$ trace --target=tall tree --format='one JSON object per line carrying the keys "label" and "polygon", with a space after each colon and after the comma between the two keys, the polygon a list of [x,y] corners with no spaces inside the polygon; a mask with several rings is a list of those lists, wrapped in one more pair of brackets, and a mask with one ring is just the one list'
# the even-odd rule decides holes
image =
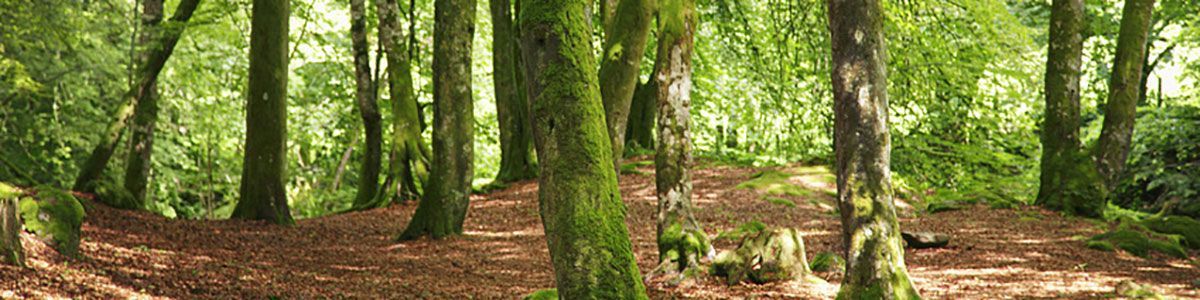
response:
{"label": "tall tree", "polygon": [[[375,0],[380,21],[379,28],[379,39],[387,58],[387,74],[392,112],[393,132],[389,176],[392,182],[384,185],[394,201],[413,199],[419,195],[417,184],[421,175],[428,167],[421,135],[421,126],[411,70],[411,50],[416,45],[407,41],[400,18],[400,10],[396,0]],[[414,9],[414,1],[410,1],[410,10]],[[410,30],[407,34],[411,37],[413,33]],[[391,201],[380,201],[384,204]]]}
{"label": "tall tree", "polygon": [[706,233],[692,215],[692,183],[689,169],[692,162],[691,123],[691,79],[694,32],[698,24],[694,0],[660,0],[658,52],[654,79],[658,102],[657,124],[659,140],[656,151],[655,162],[656,193],[658,203],[657,234],[660,268],[673,273],[689,274],[688,268],[699,268],[700,259],[711,252]]}
{"label": "tall tree", "polygon": [[625,142],[627,148],[631,147],[643,149],[652,149],[655,147],[654,138],[654,133],[657,111],[657,88],[653,79],[655,75],[651,74],[652,79],[645,83],[639,83],[635,89],[630,108],[630,112],[626,127]]}
{"label": "tall tree", "polygon": [[834,104],[834,144],[838,197],[847,270],[838,294],[838,299],[919,299],[919,295],[909,279],[904,261],[904,251],[893,201],[893,190],[890,179],[890,155],[891,147],[888,123],[888,108],[886,62],[886,48],[883,30],[884,13],[879,0],[828,0],[828,13],[832,50],[832,81]]}
{"label": "tall tree", "polygon": [[1083,0],[1054,0],[1052,6],[1049,33],[1049,48],[1045,78],[1045,111],[1042,127],[1041,141],[1043,148],[1040,169],[1041,174],[1039,190],[1036,203],[1045,207],[1085,216],[1098,216],[1104,204],[1103,183],[1092,159],[1082,151],[1079,135],[1080,121],[1080,78],[1082,61],[1083,33],[1085,28]]}
{"label": "tall tree", "polygon": [[365,143],[357,193],[353,206],[359,208],[374,206],[378,199],[377,194],[379,186],[378,180],[381,167],[382,147],[382,137],[381,116],[378,109],[377,98],[377,90],[372,77],[369,53],[370,46],[367,40],[367,29],[365,0],[350,0],[352,46],[355,66],[356,86],[356,103],[364,125]]}
{"label": "tall tree", "polygon": [[[124,186],[133,196],[137,207],[145,207],[145,193],[151,166],[151,160],[154,132],[159,110],[157,80],[149,82],[148,91],[137,100],[132,121],[132,133],[124,177]],[[158,26],[163,17],[163,0],[143,0],[142,25],[144,29],[139,38],[142,49],[139,58],[141,64],[145,64],[150,57],[155,39],[156,33],[160,30]]]}
{"label": "tall tree", "polygon": [[239,200],[232,214],[232,218],[265,220],[278,224],[294,224],[288,207],[285,180],[287,162],[286,153],[287,123],[288,37],[290,6],[289,0],[253,0],[252,7],[247,100],[246,109],[246,137],[244,149],[242,177]]}
{"label": "tall tree", "polygon": [[148,44],[153,46],[146,55],[147,59],[138,67],[137,78],[129,91],[122,96],[123,102],[117,109],[114,120],[109,124],[77,176],[72,189],[79,191],[90,191],[93,183],[99,179],[112,156],[129,122],[140,99],[144,99],[154,89],[158,76],[187,26],[188,21],[200,3],[200,0],[183,0],[177,6],[170,20],[165,24],[161,25],[161,35],[157,36],[156,41]]}
{"label": "tall tree", "polygon": [[621,0],[617,6],[613,20],[605,30],[605,39],[599,76],[601,93],[606,113],[607,130],[612,150],[614,168],[619,168],[620,159],[624,152],[626,125],[629,115],[632,98],[638,82],[640,67],[648,37],[650,24],[653,19],[655,7],[654,0]]}
{"label": "tall tree", "polygon": [[1097,151],[1097,167],[1107,186],[1111,189],[1125,165],[1130,149],[1136,115],[1136,109],[1141,92],[1142,71],[1148,34],[1155,0],[1125,0],[1117,48],[1109,84],[1108,100],[1105,106],[1105,117]]}
{"label": "tall tree", "polygon": [[527,78],[527,89],[532,107],[534,136],[540,168],[539,193],[540,211],[555,274],[557,290],[562,299],[647,299],[632,250],[625,219],[625,207],[621,201],[605,124],[591,39],[592,32],[586,17],[586,2],[570,0],[524,0],[520,14],[522,52]]}
{"label": "tall tree", "polygon": [[435,0],[434,46],[433,73],[434,97],[433,166],[425,193],[408,226],[399,238],[405,240],[426,236],[439,238],[463,233],[462,225],[468,209],[473,173],[473,148],[474,128],[473,105],[471,82],[471,55],[475,16],[475,0]]}
{"label": "tall tree", "polygon": [[529,120],[527,107],[519,64],[519,34],[515,28],[512,4],[509,0],[490,0],[490,10],[493,27],[493,71],[498,121],[500,129],[501,159],[500,168],[496,177],[497,182],[508,182],[533,178],[537,175],[532,149],[532,131]]}

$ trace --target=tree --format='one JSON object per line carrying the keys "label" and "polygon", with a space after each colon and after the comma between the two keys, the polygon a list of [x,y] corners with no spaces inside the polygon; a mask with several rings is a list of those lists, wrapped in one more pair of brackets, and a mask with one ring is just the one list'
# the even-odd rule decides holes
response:
{"label": "tree", "polygon": [[660,268],[672,273],[689,274],[688,269],[699,268],[700,259],[712,252],[705,232],[693,216],[691,203],[692,187],[690,168],[692,161],[691,122],[691,81],[693,42],[697,19],[694,0],[661,0],[662,5],[659,13],[659,45],[653,86],[657,88],[657,124],[659,140],[655,157],[656,192],[658,204],[657,234]]}
{"label": "tree", "polygon": [[1136,114],[1136,109],[1141,92],[1142,71],[1147,44],[1147,38],[1155,0],[1126,0],[1123,10],[1117,48],[1109,84],[1108,100],[1105,106],[1104,121],[1097,150],[1097,167],[1108,188],[1112,189],[1125,165],[1130,150]]}
{"label": "tree", "polygon": [[828,9],[832,51],[832,81],[834,104],[834,146],[838,204],[841,217],[843,242],[846,260],[846,272],[837,299],[916,299],[920,297],[908,276],[904,261],[904,251],[894,205],[890,169],[890,155],[891,147],[888,119],[886,60],[886,49],[883,28],[883,11],[879,0],[828,0]]}
{"label": "tree", "polygon": [[626,125],[629,117],[631,101],[638,82],[639,67],[643,57],[651,23],[655,8],[654,0],[622,0],[616,7],[614,19],[605,30],[605,39],[599,76],[601,93],[606,113],[607,130],[612,150],[614,168],[620,168],[620,159],[624,152]]}
{"label": "tree", "polygon": [[471,53],[474,28],[475,0],[435,0],[434,46],[433,75],[434,95],[433,166],[425,192],[411,221],[399,239],[408,240],[428,235],[435,239],[463,233],[462,225],[468,209],[473,173],[473,150],[474,124],[471,82]]}
{"label": "tree", "polygon": [[621,201],[612,160],[611,146],[607,137],[591,39],[592,32],[585,15],[586,2],[567,0],[525,0],[520,15],[522,52],[527,78],[527,89],[532,107],[534,138],[540,167],[539,194],[540,211],[555,274],[557,290],[562,299],[646,299],[645,290],[632,251],[628,231],[625,225],[625,207]]}
{"label": "tree", "polygon": [[[406,39],[399,17],[399,7],[396,0],[375,0],[380,20],[379,29],[379,39],[387,58],[387,74],[392,112],[393,131],[389,170],[389,182],[384,185],[386,190],[391,194],[394,202],[416,198],[419,194],[416,184],[423,173],[428,169],[426,152],[421,135],[421,126],[411,70],[412,50],[415,46],[415,39]],[[414,9],[415,1],[410,1],[410,12]],[[411,15],[409,22],[416,22]],[[411,38],[413,33],[410,29],[408,34]],[[381,205],[391,201],[380,201]]]}
{"label": "tree", "polygon": [[187,27],[187,23],[199,4],[201,0],[183,0],[177,6],[174,13],[168,23],[161,25],[162,31],[155,42],[148,43],[153,46],[145,55],[146,59],[138,68],[138,77],[129,91],[122,96],[123,102],[117,109],[114,120],[109,124],[101,137],[100,141],[93,149],[88,159],[82,167],[73,185],[73,189],[79,191],[90,191],[93,184],[99,179],[112,156],[140,100],[145,98],[153,91],[160,72],[173,51],[182,34]]}
{"label": "tree", "polygon": [[[134,198],[136,207],[145,207],[145,193],[151,166],[151,158],[155,126],[159,112],[157,79],[150,82],[147,91],[141,98],[136,100],[136,105],[132,119],[133,125],[124,178],[124,186]],[[139,39],[143,48],[139,57],[143,65],[149,58],[155,37],[163,17],[163,0],[143,0],[142,24],[144,28]]]}
{"label": "tree", "polygon": [[1080,121],[1080,80],[1084,29],[1085,29],[1083,0],[1055,0],[1052,5],[1049,33],[1049,47],[1045,80],[1045,111],[1042,127],[1041,141],[1043,148],[1040,170],[1041,174],[1039,190],[1036,203],[1048,208],[1085,216],[1098,216],[1104,205],[1103,184],[1099,174],[1089,156],[1082,151],[1079,135]]}
{"label": "tree", "polygon": [[377,90],[372,77],[369,53],[370,44],[367,40],[367,32],[365,0],[350,0],[352,46],[355,66],[356,88],[356,103],[364,126],[365,142],[363,159],[361,168],[357,193],[353,206],[359,208],[376,206],[379,185],[378,180],[381,166],[382,148],[381,150],[382,138],[381,116],[379,112],[377,101]]}
{"label": "tree", "polygon": [[285,181],[287,162],[286,154],[287,122],[288,35],[290,7],[289,0],[253,0],[252,7],[247,100],[246,109],[246,136],[244,149],[242,177],[239,200],[232,214],[232,218],[265,220],[278,224],[294,224],[288,205]]}
{"label": "tree", "polygon": [[501,159],[500,168],[496,176],[497,182],[508,182],[534,178],[537,174],[532,149],[532,131],[529,120],[527,107],[519,64],[519,34],[514,26],[511,2],[507,0],[490,0],[490,6],[493,28],[493,75],[494,79],[498,121],[500,129]]}
{"label": "tree", "polygon": [[[657,111],[657,88],[653,79],[645,83],[639,83],[635,90],[630,108],[630,112],[626,127],[625,142],[627,148],[650,149],[654,149],[655,145],[654,140],[654,133]],[[652,73],[651,78],[655,77]]]}

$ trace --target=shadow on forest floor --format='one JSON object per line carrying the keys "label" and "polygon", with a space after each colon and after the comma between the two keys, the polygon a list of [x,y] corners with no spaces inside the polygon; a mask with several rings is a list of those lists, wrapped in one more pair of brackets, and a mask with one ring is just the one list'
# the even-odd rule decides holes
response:
{"label": "shadow on forest floor", "polygon": [[[0,298],[22,297],[155,298],[375,298],[514,298],[553,285],[553,276],[537,210],[536,182],[524,182],[490,194],[473,196],[464,236],[445,240],[421,240],[397,244],[393,240],[415,208],[415,203],[374,210],[299,221],[296,227],[277,227],[255,222],[168,220],[144,213],[121,211],[93,204],[84,227],[81,260],[64,259],[26,236],[31,268],[22,270],[7,266],[0,267]],[[1190,280],[1200,277],[1200,270],[1188,261],[1157,257],[1147,260],[1124,253],[1086,249],[1081,238],[1099,233],[1101,229],[1090,222],[1032,208],[995,210],[978,206],[902,220],[903,228],[951,233],[955,238],[947,248],[906,251],[907,264],[914,282],[928,299],[1051,298],[1108,298],[1119,281],[1132,280],[1172,296],[1200,297]],[[759,188],[736,188],[740,184],[772,174],[776,170],[717,166],[694,172],[694,198],[698,219],[712,236],[751,221],[798,228],[804,235],[810,257],[821,252],[841,253],[838,219],[831,211],[831,186],[820,168],[796,168],[807,173],[802,185],[811,192],[776,193]],[[834,272],[816,273],[834,285],[802,286],[790,283],[727,286],[711,276],[675,288],[650,284],[653,298],[734,298],[754,296],[769,298],[831,298],[841,275]],[[637,173],[621,176],[621,191],[628,208],[628,223],[641,270],[646,271],[655,265],[653,168],[642,166]],[[718,249],[733,248],[733,241],[717,241]]]}

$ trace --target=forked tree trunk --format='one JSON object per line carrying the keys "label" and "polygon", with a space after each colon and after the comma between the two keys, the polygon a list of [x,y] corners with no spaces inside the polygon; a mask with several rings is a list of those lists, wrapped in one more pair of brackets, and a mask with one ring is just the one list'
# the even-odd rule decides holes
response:
{"label": "forked tree trunk", "polygon": [[289,0],[252,0],[251,32],[246,113],[246,137],[239,199],[231,218],[265,220],[278,224],[294,224],[288,205],[285,178],[287,164],[286,149],[287,127],[287,105],[288,36],[290,7]]}
{"label": "forked tree trunk", "polygon": [[365,141],[363,157],[358,184],[358,188],[353,207],[360,208],[377,206],[380,170],[382,166],[382,136],[381,117],[378,110],[377,93],[371,71],[369,52],[370,46],[367,40],[366,8],[365,0],[350,0],[352,46],[355,66],[356,84],[356,104],[363,122]]}
{"label": "forked tree trunk", "polygon": [[1144,58],[1146,51],[1148,34],[1155,0],[1126,0],[1123,11],[1116,55],[1113,65],[1113,71],[1109,84],[1109,96],[1105,106],[1104,121],[1097,154],[1097,166],[1109,190],[1113,189],[1125,165],[1130,149],[1136,115],[1136,108],[1141,94]]}
{"label": "forked tree trunk", "polygon": [[387,69],[389,88],[389,95],[391,100],[393,129],[391,156],[389,171],[394,183],[385,187],[389,194],[384,196],[393,199],[382,203],[403,201],[420,197],[417,183],[428,168],[421,141],[421,128],[411,69],[410,48],[416,46],[407,44],[407,39],[403,32],[403,26],[400,20],[399,6],[396,0],[375,0],[380,20],[379,31],[379,40],[386,54],[388,65]]}
{"label": "forked tree trunk", "polygon": [[539,178],[539,195],[540,211],[555,274],[557,289],[561,299],[647,299],[633,253],[625,220],[625,208],[621,200],[604,119],[604,108],[601,101],[591,39],[592,31],[587,21],[584,1],[564,0],[523,0],[521,14],[522,50],[534,120],[534,135],[541,172]]}
{"label": "forked tree trunk", "polygon": [[497,109],[497,116],[500,129],[501,159],[500,168],[494,180],[500,182],[509,182],[530,179],[538,175],[532,152],[532,133],[519,65],[519,34],[514,26],[512,4],[507,0],[490,0],[490,10],[493,27],[493,76],[495,83],[495,93]]}
{"label": "forked tree trunk", "polygon": [[1046,105],[1042,128],[1041,142],[1043,147],[1040,170],[1041,175],[1037,204],[1052,209],[1085,216],[1099,216],[1105,200],[1103,183],[1092,159],[1081,150],[1079,134],[1080,122],[1080,104],[1079,95],[1083,40],[1083,33],[1085,29],[1083,0],[1055,0],[1052,5],[1048,57],[1045,78]]}
{"label": "forked tree trunk", "polygon": [[434,56],[433,63],[434,107],[433,148],[434,154],[431,174],[422,199],[408,226],[398,239],[405,240],[426,236],[437,238],[461,234],[469,203],[473,173],[473,146],[474,128],[473,105],[471,82],[471,54],[475,15],[475,0],[435,0]]}
{"label": "forked tree trunk", "polygon": [[129,91],[122,96],[123,102],[116,111],[114,120],[109,124],[101,137],[99,142],[93,149],[89,157],[82,167],[73,185],[73,189],[79,191],[89,191],[92,184],[102,175],[116,148],[134,111],[138,101],[150,93],[159,74],[187,26],[188,21],[199,4],[201,0],[182,0],[178,5],[171,19],[161,27],[161,33],[153,44],[154,46],[147,55],[146,61],[138,69],[138,77]]}
{"label": "forked tree trunk", "polygon": [[837,299],[919,299],[919,295],[909,279],[904,260],[904,251],[893,200],[893,190],[890,179],[890,136],[888,122],[887,82],[886,73],[886,50],[883,28],[884,15],[880,0],[829,0],[828,5],[832,51],[832,78],[835,119],[834,146],[839,208],[841,217],[843,242],[846,260],[846,270]]}
{"label": "forked tree trunk", "polygon": [[[638,84],[635,90],[631,104],[625,139],[626,148],[654,149],[655,145],[654,140],[654,134],[657,112],[657,87],[653,79],[643,84]],[[652,75],[652,79],[656,75]]]}
{"label": "forked tree trunk", "polygon": [[655,8],[654,0],[623,0],[617,5],[611,26],[605,27],[605,39],[599,75],[601,93],[606,113],[607,134],[612,148],[614,169],[619,169],[624,150],[626,127],[629,116],[631,103],[637,83],[648,37],[650,25],[653,19]]}
{"label": "forked tree trunk", "polygon": [[[134,198],[136,207],[145,207],[145,195],[149,174],[152,167],[151,161],[154,133],[159,110],[157,80],[149,82],[148,90],[137,102],[132,121],[132,132],[124,176],[124,187]],[[144,30],[139,38],[143,48],[139,56],[140,64],[145,64],[150,57],[155,39],[161,29],[157,28],[163,17],[163,0],[143,0],[142,25]]]}

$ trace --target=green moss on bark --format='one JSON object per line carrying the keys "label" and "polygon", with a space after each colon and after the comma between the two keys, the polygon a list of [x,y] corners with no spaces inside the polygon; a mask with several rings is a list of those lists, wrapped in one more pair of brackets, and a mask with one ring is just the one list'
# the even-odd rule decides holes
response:
{"label": "green moss on bark", "polygon": [[0,263],[9,263],[21,267],[25,266],[24,250],[21,242],[20,235],[22,228],[18,206],[18,200],[23,194],[20,190],[4,183],[0,183]]}

